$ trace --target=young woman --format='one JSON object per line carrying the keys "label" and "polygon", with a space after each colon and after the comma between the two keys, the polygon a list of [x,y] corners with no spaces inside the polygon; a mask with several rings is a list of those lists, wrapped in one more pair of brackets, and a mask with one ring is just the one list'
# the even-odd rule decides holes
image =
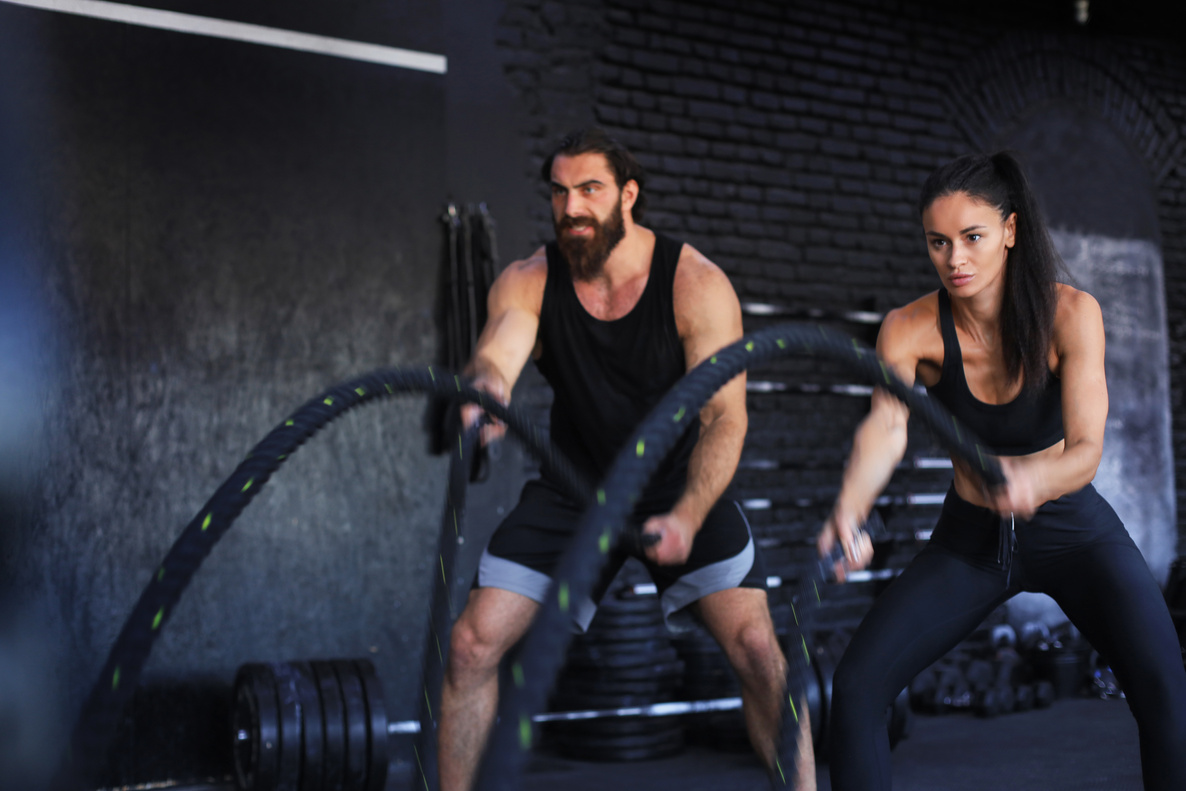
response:
{"label": "young woman", "polygon": [[[923,187],[919,208],[929,252],[942,288],[888,314],[878,337],[878,352],[906,383],[919,382],[1000,456],[1008,485],[988,492],[970,469],[955,459],[954,480],[929,544],[877,600],[852,640],[834,676],[830,731],[832,788],[838,791],[890,789],[890,757],[883,712],[909,680],[965,638],[993,609],[1020,591],[1046,592],[1112,666],[1139,726],[1145,789],[1186,789],[1186,678],[1177,639],[1162,593],[1117,515],[1091,485],[1101,454],[1108,405],[1101,310],[1092,296],[1054,280],[1061,265],[1020,165],[1008,154],[962,156],[933,173]],[[859,425],[839,496],[817,543],[824,554],[840,541],[849,568],[862,568],[873,551],[860,526],[906,450],[907,410],[888,393],[876,391],[869,416]]]}

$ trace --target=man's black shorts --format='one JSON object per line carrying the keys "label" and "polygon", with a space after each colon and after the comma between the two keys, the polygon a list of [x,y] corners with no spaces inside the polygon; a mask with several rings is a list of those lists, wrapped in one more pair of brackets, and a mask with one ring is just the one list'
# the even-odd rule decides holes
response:
{"label": "man's black shorts", "polygon": [[[627,552],[621,546],[611,553],[604,572],[591,597],[574,604],[573,615],[579,629],[587,629],[600,598],[627,557],[633,555],[645,565],[657,587],[663,612],[668,624],[677,630],[685,627],[683,609],[708,594],[736,587],[766,588],[766,574],[744,513],[734,500],[721,500],[711,509],[693,543],[692,551],[685,565],[659,566],[642,555]],[[551,577],[584,511],[546,481],[534,480],[525,486],[518,504],[499,526],[481,558],[476,583],[478,587],[494,587],[518,593],[542,603],[552,581]],[[626,530],[640,530],[645,519],[668,509],[635,511]]]}

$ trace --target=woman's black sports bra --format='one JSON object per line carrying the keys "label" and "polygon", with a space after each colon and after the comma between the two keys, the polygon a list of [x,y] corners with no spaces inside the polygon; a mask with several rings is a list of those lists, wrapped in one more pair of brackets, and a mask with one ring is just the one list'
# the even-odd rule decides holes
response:
{"label": "woman's black sports bra", "polygon": [[1064,439],[1062,415],[1062,392],[1060,379],[1052,373],[1041,391],[1032,394],[1024,390],[1012,401],[1002,404],[989,404],[976,399],[969,390],[964,372],[962,355],[954,322],[948,293],[942,289],[938,293],[939,314],[944,347],[944,356],[940,379],[936,384],[927,388],[928,393],[946,407],[960,423],[968,428],[995,454],[1005,456],[1019,456],[1041,451]]}

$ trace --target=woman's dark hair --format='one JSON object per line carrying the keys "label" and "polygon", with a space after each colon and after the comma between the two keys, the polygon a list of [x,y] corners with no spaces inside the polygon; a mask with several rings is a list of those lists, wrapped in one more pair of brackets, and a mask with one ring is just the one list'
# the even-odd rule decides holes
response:
{"label": "woman's dark hair", "polygon": [[991,155],[975,154],[962,156],[934,171],[924,183],[919,202],[920,215],[939,197],[961,193],[995,208],[1004,220],[1013,212],[1017,215],[1014,245],[1009,252],[1005,275],[1005,289],[1000,319],[1004,362],[1011,382],[1024,374],[1024,389],[1032,391],[1043,386],[1049,373],[1048,360],[1057,300],[1056,281],[1064,267],[1051,239],[1033,192],[1018,160],[1007,151]]}
{"label": "woman's dark hair", "polygon": [[599,153],[604,155],[620,189],[631,179],[638,184],[638,195],[631,212],[634,222],[640,222],[646,209],[646,195],[645,191],[646,173],[633,154],[620,143],[597,126],[571,132],[560,139],[541,167],[541,175],[545,183],[551,183],[551,171],[554,160],[558,155],[575,156],[587,153]]}

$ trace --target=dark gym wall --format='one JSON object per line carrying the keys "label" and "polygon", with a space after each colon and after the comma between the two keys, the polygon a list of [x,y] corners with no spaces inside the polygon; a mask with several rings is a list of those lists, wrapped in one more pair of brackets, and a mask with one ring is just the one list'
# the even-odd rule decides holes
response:
{"label": "dark gym wall", "polygon": [[[430,363],[437,353],[433,314],[440,243],[436,220],[447,197],[446,76],[51,13],[0,3],[0,27],[5,31],[4,122],[26,145],[25,178],[3,184],[23,210],[19,230],[36,301],[45,306],[43,356],[58,364],[33,399],[43,404],[45,465],[33,495],[32,513],[6,531],[3,578],[24,611],[35,612],[51,645],[46,696],[60,691],[65,719],[72,717],[137,595],[182,528],[256,441],[309,397],[347,376],[382,366]],[[429,456],[422,400],[403,398],[349,414],[310,442],[282,468],[206,562],[169,620],[146,670],[147,678],[229,680],[242,661],[337,656],[371,656],[388,685],[392,709],[410,715],[416,678],[436,523],[442,506],[444,458]],[[439,2],[353,4],[346,9],[315,3],[284,4],[285,11],[248,19],[225,3],[177,3],[172,8],[443,54],[445,40]]]}

